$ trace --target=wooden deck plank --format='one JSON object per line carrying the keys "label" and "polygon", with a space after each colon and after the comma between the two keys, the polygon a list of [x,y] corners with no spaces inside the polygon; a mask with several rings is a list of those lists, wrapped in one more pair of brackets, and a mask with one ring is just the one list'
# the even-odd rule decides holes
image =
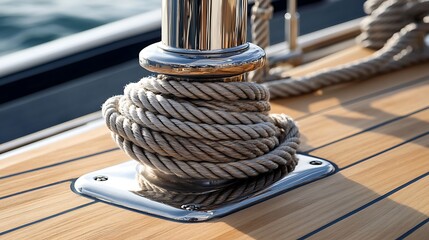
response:
{"label": "wooden deck plank", "polygon": [[423,225],[422,226],[418,225],[414,226],[418,228],[414,229],[409,229],[413,232],[410,232],[410,234],[406,236],[404,236],[406,240],[421,239],[427,239],[429,235],[429,217],[427,217],[425,221],[422,221]]}
{"label": "wooden deck plank", "polygon": [[[271,102],[273,113],[286,113],[296,119],[299,119],[335,106],[343,105],[349,102],[353,102],[354,99],[365,96],[369,96],[383,92],[387,92],[392,89],[396,89],[417,82],[428,75],[427,70],[429,63],[421,64],[398,71],[382,75],[364,81],[354,82],[336,86],[322,90],[313,94],[308,94],[296,97],[284,99],[276,99]],[[298,69],[300,75],[311,72],[306,68]],[[336,60],[332,59],[336,66],[340,58],[339,56]]]}
{"label": "wooden deck plank", "polygon": [[383,239],[396,239],[404,233],[427,218],[429,214],[429,177],[426,177],[405,188],[348,218],[312,236],[308,239]]}
{"label": "wooden deck plank", "polygon": [[[300,128],[302,144],[300,148],[304,152],[320,146],[356,133],[365,129],[401,116],[409,114],[417,110],[423,109],[429,105],[426,96],[429,91],[429,79],[424,82],[393,92],[383,95],[367,99],[347,106],[343,108],[336,108],[298,121]],[[332,129],[335,125],[335,131]]]}
{"label": "wooden deck plank", "polygon": [[77,178],[83,174],[113,165],[130,159],[121,151],[108,152],[108,153],[87,158],[81,161],[70,162],[70,163],[64,165],[60,165],[38,171],[27,173],[0,180],[1,187],[0,190],[0,197],[33,188],[68,179]]}
{"label": "wooden deck plank", "polygon": [[[292,239],[299,237],[367,203],[424,173],[429,171],[429,163],[425,159],[429,152],[426,146],[429,142],[429,136],[427,136],[376,157],[370,161],[365,162],[330,177],[295,190],[260,204],[252,208],[244,210],[216,221],[194,224],[182,224],[164,220],[113,207],[105,204],[98,203],[28,227],[17,232],[8,234],[8,237],[17,238],[42,231],[46,237],[56,236],[56,234],[64,234],[70,238],[82,236],[115,236],[120,231],[123,237],[131,236],[146,237],[163,239],[172,237],[185,238],[192,236],[196,238],[204,238],[217,237],[230,239],[242,236],[246,236],[254,238],[287,236]],[[90,221],[95,218],[94,214],[100,214],[104,221]],[[410,157],[408,152],[414,152],[419,153]],[[410,164],[409,168],[399,169],[405,165]],[[120,225],[115,219],[122,219]],[[200,231],[195,232],[196,226]],[[61,226],[55,227],[61,222]]]}
{"label": "wooden deck plank", "polygon": [[6,230],[18,227],[27,223],[32,222],[56,213],[63,211],[64,208],[71,208],[92,201],[86,198],[77,198],[75,194],[70,191],[70,182],[66,182],[60,184],[33,191],[10,197],[4,199],[0,199],[0,216],[2,217],[2,221],[0,221],[0,232],[6,231]]}
{"label": "wooden deck plank", "polygon": [[[252,213],[243,211],[236,214],[247,218],[246,224],[237,228],[255,238],[273,238],[280,236],[285,236],[289,239],[296,239],[336,219],[390,191],[429,171],[429,162],[425,160],[429,154],[427,146],[429,142],[429,135],[415,141],[385,153],[351,168],[346,169],[326,179],[303,187],[280,196],[274,201],[267,201],[258,206],[258,209],[266,207],[269,211],[251,209]],[[242,234],[232,229],[220,235],[226,238],[236,238]],[[410,152],[419,153],[414,156],[410,156]],[[256,217],[260,211],[265,213],[260,216]]]}
{"label": "wooden deck plank", "polygon": [[[355,163],[360,160],[371,156],[386,149],[388,149],[429,131],[429,108],[416,113],[379,127],[362,133],[321,148],[311,152],[312,155],[327,159],[336,163],[340,169]],[[378,144],[373,144],[375,142]]]}
{"label": "wooden deck plank", "polygon": [[[50,239],[60,235],[62,239],[79,239],[83,238],[88,239],[143,239],[150,235],[165,231],[173,225],[179,227],[183,224],[175,222],[169,222],[165,224],[165,220],[154,218],[149,218],[145,215],[108,205],[101,203],[97,203],[90,206],[76,210],[49,220],[24,228],[19,231],[13,232],[6,235],[7,239],[21,239],[31,235],[36,239]],[[94,219],[94,215],[97,215],[96,220]],[[139,223],[137,224],[129,224],[131,223]]]}
{"label": "wooden deck plank", "polygon": [[[5,159],[0,160],[0,178],[7,175],[15,173],[18,171],[24,171],[44,166],[66,160],[80,157],[89,154],[97,152],[103,149],[116,148],[117,146],[111,141],[106,126],[101,126],[81,134],[63,139],[39,148],[15,155]],[[98,144],[87,144],[95,142]],[[69,150],[73,148],[73,152]]]}

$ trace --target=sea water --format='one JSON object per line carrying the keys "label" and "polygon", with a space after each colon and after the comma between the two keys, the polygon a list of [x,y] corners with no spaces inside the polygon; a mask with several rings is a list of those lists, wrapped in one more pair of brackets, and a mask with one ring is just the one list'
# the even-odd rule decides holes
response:
{"label": "sea water", "polygon": [[0,0],[0,56],[16,51],[89,29],[111,22],[155,9],[161,6],[161,0]]}

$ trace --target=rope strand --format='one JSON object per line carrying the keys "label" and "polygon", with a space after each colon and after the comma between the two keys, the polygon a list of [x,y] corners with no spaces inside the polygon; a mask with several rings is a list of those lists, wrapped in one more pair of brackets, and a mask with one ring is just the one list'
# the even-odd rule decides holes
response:
{"label": "rope strand", "polygon": [[365,4],[365,10],[369,15],[362,21],[362,33],[357,39],[363,47],[378,49],[372,56],[333,68],[321,70],[303,77],[281,79],[263,83],[270,91],[271,98],[280,98],[296,96],[313,92],[322,88],[341,83],[368,78],[375,75],[399,69],[429,59],[429,52],[424,40],[425,35],[429,32],[429,23],[424,21],[424,17],[429,14],[429,1],[423,0],[368,0]]}

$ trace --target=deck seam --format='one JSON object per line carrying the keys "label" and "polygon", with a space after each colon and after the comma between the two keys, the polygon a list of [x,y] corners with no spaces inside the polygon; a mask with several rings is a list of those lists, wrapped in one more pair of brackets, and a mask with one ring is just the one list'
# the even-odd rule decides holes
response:
{"label": "deck seam", "polygon": [[427,218],[419,223],[419,224],[416,225],[406,232],[397,238],[399,240],[405,239],[406,238],[416,231],[416,230],[420,228],[426,224],[429,223],[429,217]]}
{"label": "deck seam", "polygon": [[63,161],[48,165],[36,168],[31,169],[24,171],[15,173],[0,177],[0,180],[5,179],[16,176],[44,169],[57,166],[68,163],[84,159],[92,157],[106,153],[118,150],[120,149],[117,147],[115,148],[113,148],[101,151],[86,155],[78,157]]}
{"label": "deck seam", "polygon": [[383,122],[372,126],[355,133],[350,135],[333,141],[311,149],[309,150],[304,151],[304,153],[309,153],[320,149],[342,141],[359,135],[364,133],[381,127],[389,124],[403,119],[421,112],[425,111],[429,109],[429,106],[427,106],[423,108],[407,114],[399,116]]}
{"label": "deck seam", "polygon": [[429,176],[429,172],[425,172],[427,173],[422,174],[415,178],[399,186],[380,196],[361,206],[343,215],[343,216],[339,217],[324,225],[299,238],[298,239],[298,240],[302,240],[307,239],[312,236],[348,218],[365,209],[386,198],[413,184],[426,177]]}
{"label": "deck seam", "polygon": [[427,81],[429,79],[429,75],[427,75],[414,80],[385,89],[366,95],[355,98],[336,105],[331,106],[327,108],[307,114],[297,118],[294,119],[297,121],[302,120],[312,116],[315,115],[332,110],[341,106],[346,106],[352,104],[378,96],[379,96],[398,90],[411,86]]}
{"label": "deck seam", "polygon": [[27,223],[11,229],[1,232],[0,231],[0,236],[10,233],[15,231],[44,221],[60,216],[73,211],[86,207],[96,203],[96,201],[92,201],[66,210],[40,219],[36,220],[32,222]]}
{"label": "deck seam", "polygon": [[379,152],[364,158],[360,160],[345,166],[339,169],[338,171],[340,171],[344,170],[361,163],[366,161],[372,158],[377,156],[394,149],[408,143],[412,142],[429,134],[429,131],[422,133],[398,144],[392,146]]}
{"label": "deck seam", "polygon": [[71,182],[75,180],[75,178],[71,178],[73,179],[68,179],[55,182],[40,186],[33,188],[18,192],[14,193],[4,196],[0,197],[0,200],[3,200],[12,197],[16,196],[30,192],[40,190],[49,187],[64,183],[69,182]]}

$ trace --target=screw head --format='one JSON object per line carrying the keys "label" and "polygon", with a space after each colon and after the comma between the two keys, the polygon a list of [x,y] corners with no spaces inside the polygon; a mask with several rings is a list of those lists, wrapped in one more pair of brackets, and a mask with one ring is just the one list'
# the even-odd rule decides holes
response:
{"label": "screw head", "polygon": [[108,177],[106,176],[98,175],[100,176],[95,176],[94,179],[96,181],[107,181],[108,179]]}
{"label": "screw head", "polygon": [[183,209],[189,211],[194,211],[199,210],[200,206],[196,204],[185,204],[180,207]]}
{"label": "screw head", "polygon": [[314,160],[309,162],[311,165],[322,165],[323,163],[322,162],[317,160]]}

